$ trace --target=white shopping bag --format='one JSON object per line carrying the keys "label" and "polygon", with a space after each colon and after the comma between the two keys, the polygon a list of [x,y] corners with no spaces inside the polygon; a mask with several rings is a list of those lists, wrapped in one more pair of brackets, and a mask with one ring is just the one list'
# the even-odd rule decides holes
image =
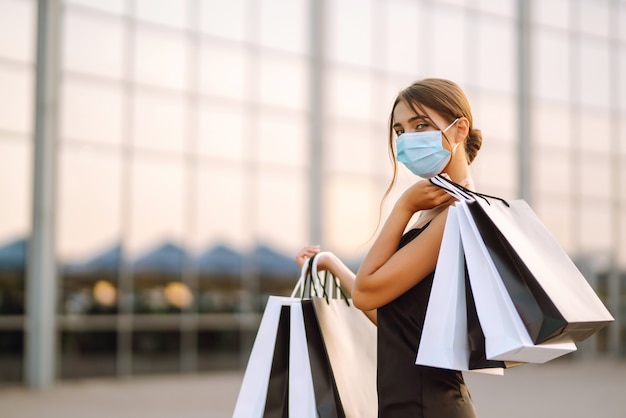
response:
{"label": "white shopping bag", "polygon": [[[465,281],[465,264],[456,207],[449,207],[448,213],[427,308],[426,315],[416,360],[415,364],[447,369],[465,371],[469,371],[470,345],[469,347]],[[489,368],[487,369],[476,369],[471,371],[486,372],[492,374],[503,374],[503,368]]]}
{"label": "white shopping bag", "polygon": [[242,418],[263,417],[265,410],[278,327],[281,311],[284,306],[290,306],[289,325],[289,404],[290,416],[313,418],[317,417],[312,376],[309,359],[301,302],[301,298],[270,296],[268,300],[250,356],[235,407],[233,418]]}
{"label": "white shopping bag", "polygon": [[464,251],[473,295],[479,320],[485,335],[486,354],[488,359],[495,360],[543,363],[576,350],[575,344],[570,341],[555,343],[534,344],[513,303],[502,281],[469,211],[466,202],[458,202],[456,205]]}
{"label": "white shopping bag", "polygon": [[291,302],[293,298],[270,296],[267,303],[255,340],[249,359],[235,407],[233,418],[250,418],[263,416],[265,405],[276,338],[281,309],[284,304]]}
{"label": "white shopping bag", "polygon": [[311,367],[309,358],[302,306],[299,300],[291,304],[289,362],[289,417],[317,418],[316,404]]}

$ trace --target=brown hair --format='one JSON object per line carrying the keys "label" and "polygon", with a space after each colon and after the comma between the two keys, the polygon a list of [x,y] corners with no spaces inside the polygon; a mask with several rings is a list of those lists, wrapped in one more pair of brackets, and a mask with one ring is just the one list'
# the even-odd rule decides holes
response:
{"label": "brown hair", "polygon": [[397,178],[397,164],[394,145],[393,113],[398,103],[405,102],[417,115],[418,109],[425,113],[422,107],[425,106],[434,110],[445,119],[448,123],[452,123],[456,118],[465,117],[469,122],[469,133],[464,142],[468,165],[472,163],[482,143],[482,135],[480,130],[473,128],[473,119],[470,104],[464,92],[456,83],[445,79],[429,78],[414,83],[400,92],[394,102],[389,119],[389,152],[393,167],[393,177],[385,193],[383,200],[389,195]]}

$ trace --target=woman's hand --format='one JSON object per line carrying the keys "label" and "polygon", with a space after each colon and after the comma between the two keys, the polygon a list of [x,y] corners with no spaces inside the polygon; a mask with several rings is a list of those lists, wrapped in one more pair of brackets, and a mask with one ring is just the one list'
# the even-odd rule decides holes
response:
{"label": "woman's hand", "polygon": [[305,245],[296,256],[295,260],[299,267],[301,268],[308,259],[314,255],[320,252],[320,245]]}
{"label": "woman's hand", "polygon": [[[428,180],[420,180],[404,192],[398,202],[403,205],[408,210],[413,213],[433,208],[442,205],[448,205],[454,202],[456,199],[440,187],[434,185]],[[463,186],[469,183],[466,179],[459,183]],[[448,175],[442,172],[442,176],[449,179]]]}

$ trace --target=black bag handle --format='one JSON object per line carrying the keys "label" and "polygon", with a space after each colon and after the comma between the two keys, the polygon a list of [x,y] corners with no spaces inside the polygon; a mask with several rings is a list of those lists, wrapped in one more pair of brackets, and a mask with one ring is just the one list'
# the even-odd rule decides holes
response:
{"label": "black bag handle", "polygon": [[[493,199],[498,200],[505,204],[508,207],[510,207],[509,203],[504,199],[499,197],[477,192],[469,189],[439,174],[435,177],[439,180],[449,184],[459,190],[468,195],[482,198],[487,204],[491,204],[488,199]],[[429,180],[432,184],[444,189],[450,192],[450,190],[440,184],[435,183],[431,177]]]}

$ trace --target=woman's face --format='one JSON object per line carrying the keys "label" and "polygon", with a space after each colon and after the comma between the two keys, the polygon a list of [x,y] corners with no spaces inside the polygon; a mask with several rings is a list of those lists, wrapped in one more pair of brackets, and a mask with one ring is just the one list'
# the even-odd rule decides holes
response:
{"label": "woman's face", "polygon": [[[393,129],[398,137],[403,133],[443,130],[450,124],[444,118],[431,108],[423,105],[420,107],[425,111],[422,115],[420,108],[415,106],[416,110],[421,113],[416,113],[410,108],[404,100],[397,103],[393,113]],[[451,145],[445,139],[442,144],[446,149],[451,150]],[[451,126],[447,133],[448,133],[456,126]],[[444,133],[444,138],[447,136]]]}

